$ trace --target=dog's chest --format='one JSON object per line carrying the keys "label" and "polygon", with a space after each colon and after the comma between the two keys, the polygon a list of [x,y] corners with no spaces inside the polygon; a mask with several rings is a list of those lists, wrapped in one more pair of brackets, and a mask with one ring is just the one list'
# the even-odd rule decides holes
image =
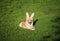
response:
{"label": "dog's chest", "polygon": [[28,24],[26,25],[28,28],[32,28],[34,26],[32,24]]}

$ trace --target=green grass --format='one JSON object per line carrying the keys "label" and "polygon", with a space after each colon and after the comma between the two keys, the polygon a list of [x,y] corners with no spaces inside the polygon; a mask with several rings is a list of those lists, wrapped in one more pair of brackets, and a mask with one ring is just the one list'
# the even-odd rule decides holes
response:
{"label": "green grass", "polygon": [[[31,1],[27,0],[1,0],[0,3],[0,41],[58,41],[60,37],[59,38],[60,34],[59,36],[60,32],[59,33],[60,25],[59,27],[60,24],[60,16],[59,18],[60,12],[60,0],[29,0]],[[35,25],[35,29],[36,27],[35,31],[33,31],[21,28],[18,26],[20,22],[25,20],[25,16],[26,12],[29,12],[31,14],[33,11],[35,13],[34,20],[38,19],[38,20]],[[57,35],[56,32],[59,32]],[[59,26],[56,28],[54,27]]]}

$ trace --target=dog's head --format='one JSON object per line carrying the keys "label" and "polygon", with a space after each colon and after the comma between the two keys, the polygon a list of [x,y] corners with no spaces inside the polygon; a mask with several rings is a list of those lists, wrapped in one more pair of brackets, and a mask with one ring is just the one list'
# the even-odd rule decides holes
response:
{"label": "dog's head", "polygon": [[26,14],[26,22],[29,22],[27,23],[32,24],[34,15],[34,13],[30,14],[32,15],[30,17],[27,11]]}

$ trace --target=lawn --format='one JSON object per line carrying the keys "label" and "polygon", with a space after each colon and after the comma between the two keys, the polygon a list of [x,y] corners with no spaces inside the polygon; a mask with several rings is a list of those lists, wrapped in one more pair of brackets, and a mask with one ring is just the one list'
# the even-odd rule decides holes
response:
{"label": "lawn", "polygon": [[[60,39],[60,30],[59,32],[60,28],[60,0],[0,0],[0,41],[59,41]],[[36,21],[35,25],[33,26],[35,26],[35,30],[33,31],[21,28],[20,26],[19,28],[19,23],[22,21],[24,21],[26,16],[25,17],[26,12],[29,12],[30,16],[33,11],[35,13],[34,20],[35,21]]]}

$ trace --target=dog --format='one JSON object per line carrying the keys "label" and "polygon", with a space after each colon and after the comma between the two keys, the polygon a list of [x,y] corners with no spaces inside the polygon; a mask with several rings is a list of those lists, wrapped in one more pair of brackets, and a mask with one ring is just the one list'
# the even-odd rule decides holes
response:
{"label": "dog", "polygon": [[34,26],[33,25],[33,21],[34,13],[30,14],[32,15],[30,17],[28,12],[26,12],[26,20],[21,22],[19,25],[19,27],[25,28],[26,29],[35,30]]}

